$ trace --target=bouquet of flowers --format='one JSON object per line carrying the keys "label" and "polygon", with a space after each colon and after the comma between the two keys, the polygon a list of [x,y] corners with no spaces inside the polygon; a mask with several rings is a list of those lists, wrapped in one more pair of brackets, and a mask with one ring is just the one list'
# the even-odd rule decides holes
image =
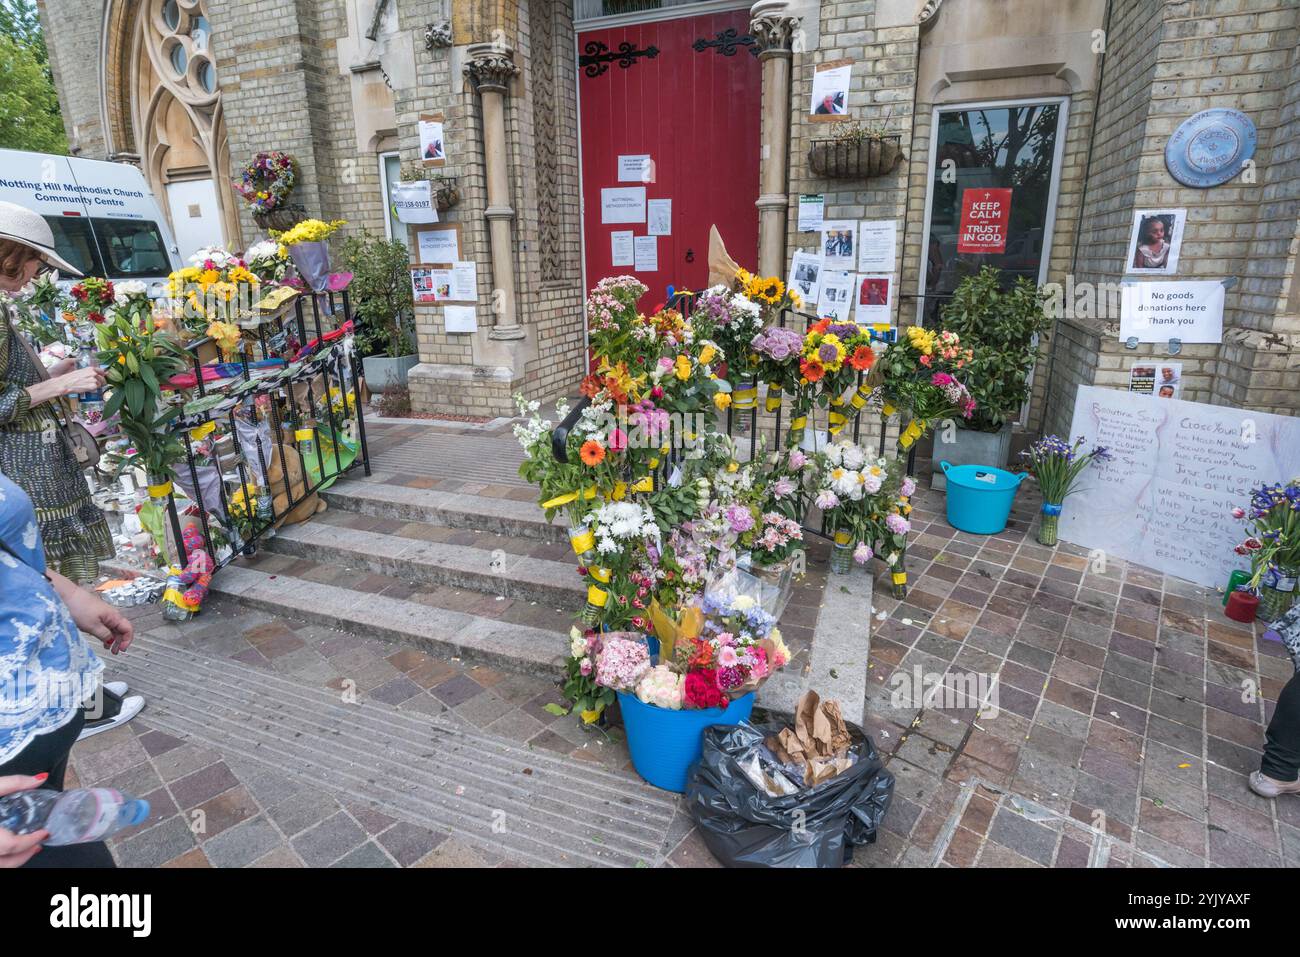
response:
{"label": "bouquet of flowers", "polygon": [[717,285],[702,292],[696,300],[691,319],[697,334],[716,343],[721,350],[729,375],[740,375],[748,368],[752,341],[761,329],[761,310],[758,304],[741,292],[734,292],[725,286]]}
{"label": "bouquet of flowers", "polygon": [[308,219],[283,232],[270,231],[271,238],[287,248],[300,277],[314,293],[320,294],[326,291],[329,282],[330,262],[328,239],[340,228],[346,224],[346,220],[325,221],[314,219]]}
{"label": "bouquet of flowers", "polygon": [[1110,460],[1110,453],[1103,447],[1097,447],[1085,454],[1079,453],[1085,439],[1079,437],[1072,446],[1053,434],[1034,443],[1020,455],[1025,459],[1025,468],[1037,481],[1043,496],[1042,512],[1037,539],[1040,544],[1053,547],[1057,542],[1059,520],[1065,499],[1074,489],[1082,472],[1090,465]]}
{"label": "bouquet of flowers", "polygon": [[169,294],[172,312],[183,315],[185,328],[192,334],[202,334],[219,338],[221,330],[215,335],[210,329],[214,323],[242,326],[257,316],[255,305],[260,296],[260,280],[246,266],[243,260],[219,247],[210,247],[199,251],[189,260],[191,264],[169,275]]}
{"label": "bouquet of flowers", "polygon": [[[829,405],[829,433],[835,437],[864,406],[871,392],[870,386],[859,382],[860,376],[870,370],[875,363],[876,355],[872,347],[869,329],[850,321],[835,322],[829,319],[822,319],[812,325],[805,336],[800,363],[801,378],[818,388],[818,402],[824,407]],[[846,412],[846,395],[851,392],[849,403],[852,413]]]}
{"label": "bouquet of flowers", "polygon": [[24,296],[0,293],[0,309],[12,309],[17,318],[17,327],[35,341],[40,348],[57,343],[71,344],[76,335],[68,327],[69,323],[68,316],[75,320],[75,315],[67,311],[71,301],[50,275],[43,275],[35,279],[30,288],[31,292]]}
{"label": "bouquet of flowers", "polygon": [[71,287],[70,294],[75,303],[74,312],[78,319],[85,320],[98,325],[106,321],[106,314],[115,303],[115,290],[113,282],[97,277],[88,277]]}
{"label": "bouquet of flowers", "polygon": [[593,288],[586,301],[586,307],[591,349],[595,357],[616,363],[626,358],[625,351],[638,317],[637,302],[649,289],[632,276],[618,276],[603,279]]}
{"label": "bouquet of flowers", "polygon": [[672,668],[684,676],[682,698],[684,709],[725,707],[728,702],[757,689],[771,674],[785,665],[790,656],[774,620],[751,595],[739,594],[728,596],[706,594],[701,606],[704,618],[703,626],[698,635],[679,638],[673,649]]}
{"label": "bouquet of flowers", "polygon": [[949,331],[936,333],[913,325],[881,355],[873,381],[880,385],[886,404],[883,411],[888,417],[901,407],[910,413],[910,421],[899,440],[899,447],[906,450],[922,437],[933,421],[957,414],[969,419],[975,412],[975,402],[955,374],[966,367],[971,359],[971,351],[963,347],[957,334]]}
{"label": "bouquet of flowers", "polygon": [[270,239],[257,242],[246,250],[244,256],[248,269],[263,283],[279,282],[285,278],[290,262],[288,248],[280,243]]}
{"label": "bouquet of flowers", "polygon": [[603,648],[600,633],[590,629],[582,631],[575,627],[569,631],[569,656],[565,663],[566,676],[563,690],[564,696],[573,702],[573,710],[582,716],[583,724],[593,724],[605,709],[614,703],[614,690],[596,685],[596,662]]}
{"label": "bouquet of flowers", "polygon": [[1266,621],[1274,621],[1287,612],[1296,599],[1296,583],[1300,573],[1300,479],[1293,479],[1287,484],[1261,485],[1253,490],[1248,508],[1233,508],[1233,517],[1248,523],[1251,533],[1235,550],[1238,555],[1250,556],[1252,563],[1252,575],[1246,587],[1260,595],[1259,616]]}

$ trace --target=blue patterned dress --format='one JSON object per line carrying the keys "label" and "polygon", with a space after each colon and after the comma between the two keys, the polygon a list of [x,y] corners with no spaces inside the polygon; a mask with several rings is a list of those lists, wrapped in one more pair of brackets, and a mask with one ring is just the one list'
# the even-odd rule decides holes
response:
{"label": "blue patterned dress", "polygon": [[79,632],[68,609],[44,575],[46,562],[35,512],[27,494],[10,480],[0,475],[0,600],[0,765],[8,762],[37,736],[57,730],[73,719],[82,703],[95,689],[104,666]]}

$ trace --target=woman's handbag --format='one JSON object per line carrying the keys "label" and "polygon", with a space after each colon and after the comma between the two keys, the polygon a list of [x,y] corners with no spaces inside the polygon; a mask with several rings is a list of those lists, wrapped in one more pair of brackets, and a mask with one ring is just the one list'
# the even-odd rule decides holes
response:
{"label": "woman's handbag", "polygon": [[[76,420],[65,396],[52,400],[53,413],[62,434],[76,460],[84,467],[96,466],[100,457],[100,450],[96,440],[81,422]],[[24,336],[14,331],[13,335],[21,343],[34,367],[39,381],[44,381],[50,378],[49,372]]]}

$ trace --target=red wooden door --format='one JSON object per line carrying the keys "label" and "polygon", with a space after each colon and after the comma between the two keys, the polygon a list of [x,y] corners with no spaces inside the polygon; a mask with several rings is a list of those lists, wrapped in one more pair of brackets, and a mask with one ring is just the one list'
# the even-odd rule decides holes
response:
{"label": "red wooden door", "polygon": [[[647,308],[664,300],[667,286],[698,291],[706,283],[709,227],[716,224],[734,260],[753,269],[757,257],[761,72],[748,31],[749,11],[741,10],[588,31],[578,34],[579,90],[586,277],[588,288],[607,276],[633,274],[650,289],[641,306]],[[671,199],[671,233],[657,237],[657,270],[647,271],[613,263],[612,233],[631,231],[636,238],[648,235],[648,223],[603,223],[601,190],[644,186],[647,200]],[[619,157],[649,155],[653,162],[653,182],[619,182]]]}

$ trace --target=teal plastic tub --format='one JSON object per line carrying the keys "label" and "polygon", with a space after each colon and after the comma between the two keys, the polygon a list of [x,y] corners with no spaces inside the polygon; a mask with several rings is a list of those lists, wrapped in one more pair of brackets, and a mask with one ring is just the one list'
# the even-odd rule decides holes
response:
{"label": "teal plastic tub", "polygon": [[956,529],[975,534],[997,534],[1005,529],[1019,485],[1027,478],[1027,473],[1013,473],[989,466],[975,465],[951,465],[946,461],[941,461],[940,465],[947,480],[947,521]]}
{"label": "teal plastic tub", "polygon": [[617,693],[629,750],[634,767],[647,782],[659,788],[680,793],[684,791],[689,767],[702,756],[702,731],[711,725],[733,725],[749,719],[754,705],[755,694],[750,692],[730,702],[727,708],[669,710],[643,703],[635,695],[621,692]]}

